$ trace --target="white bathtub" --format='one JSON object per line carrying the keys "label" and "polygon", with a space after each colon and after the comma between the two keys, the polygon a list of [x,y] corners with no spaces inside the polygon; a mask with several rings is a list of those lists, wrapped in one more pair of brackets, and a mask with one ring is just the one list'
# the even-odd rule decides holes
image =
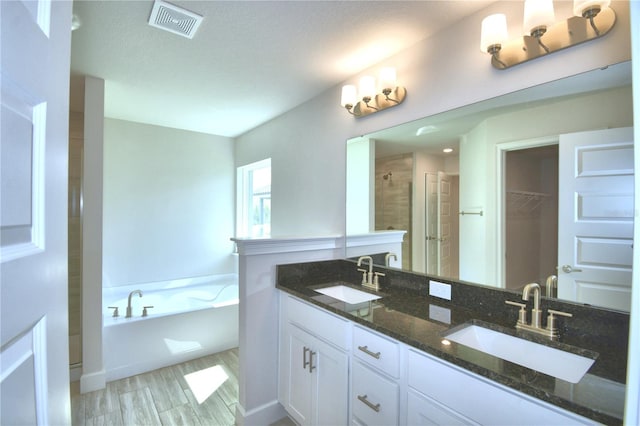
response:
{"label": "white bathtub", "polygon": [[[236,274],[224,274],[159,282],[130,285],[103,289],[103,354],[107,381],[116,380],[225,350],[238,346],[238,278]],[[131,297],[132,318],[125,318],[128,295],[135,290],[142,291],[142,298],[135,294]],[[119,316],[114,318],[111,306],[118,306]],[[142,318],[143,306],[154,306],[147,309],[149,315]]]}

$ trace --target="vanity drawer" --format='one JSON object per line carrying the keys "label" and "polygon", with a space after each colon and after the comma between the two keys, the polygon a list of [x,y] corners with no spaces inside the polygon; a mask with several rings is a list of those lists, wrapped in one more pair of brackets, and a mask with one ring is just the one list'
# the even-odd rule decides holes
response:
{"label": "vanity drawer", "polygon": [[360,327],[355,326],[353,330],[353,342],[352,349],[354,356],[366,363],[386,373],[395,378],[399,378],[399,362],[400,346],[398,342],[389,338]]}
{"label": "vanity drawer", "polygon": [[398,424],[399,402],[399,388],[398,384],[390,380],[359,362],[354,360],[352,367],[352,390],[351,403],[353,408],[354,424],[362,423],[368,425],[391,425]]}
{"label": "vanity drawer", "polygon": [[[596,422],[496,383],[426,354],[409,349],[408,360],[408,385],[456,414],[459,418],[466,418],[480,424],[520,424],[525,419],[535,419],[536,424],[572,425],[583,424],[597,424]],[[497,411],[495,407],[501,407]]]}

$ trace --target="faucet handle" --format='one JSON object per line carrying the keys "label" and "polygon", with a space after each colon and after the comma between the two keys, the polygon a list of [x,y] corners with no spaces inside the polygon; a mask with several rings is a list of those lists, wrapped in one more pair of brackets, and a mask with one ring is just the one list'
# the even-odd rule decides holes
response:
{"label": "faucet handle", "polygon": [[377,287],[379,284],[379,277],[381,276],[385,276],[385,274],[380,272],[374,272],[374,280],[373,284]]}
{"label": "faucet handle", "polygon": [[367,276],[368,270],[359,268],[356,270],[363,273],[362,284],[366,284],[368,281]]}
{"label": "faucet handle", "polygon": [[108,306],[108,309],[114,309],[112,317],[119,317],[119,308],[115,306]]}
{"label": "faucet handle", "polygon": [[144,317],[148,316],[147,308],[148,310],[148,308],[152,308],[155,306],[144,306],[143,308],[142,317]]}
{"label": "faucet handle", "polygon": [[519,310],[518,324],[526,325],[526,304],[522,303],[514,302],[506,299],[505,303],[514,306],[521,308]]}
{"label": "faucet handle", "polygon": [[570,313],[548,309],[547,325],[546,329],[551,332],[555,337],[557,334],[557,329],[555,325],[556,317],[553,315],[560,316],[570,317],[574,316]]}

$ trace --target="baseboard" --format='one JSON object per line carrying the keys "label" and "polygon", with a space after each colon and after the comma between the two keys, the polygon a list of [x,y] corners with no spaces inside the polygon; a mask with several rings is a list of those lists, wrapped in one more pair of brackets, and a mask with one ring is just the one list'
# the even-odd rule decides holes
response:
{"label": "baseboard", "polygon": [[82,374],[80,378],[80,393],[84,394],[85,393],[97,390],[104,389],[106,386],[106,378],[105,369],[95,373],[87,374]]}
{"label": "baseboard", "polygon": [[245,410],[239,402],[236,406],[236,426],[260,426],[269,425],[287,416],[286,412],[280,403],[276,400],[248,411]]}

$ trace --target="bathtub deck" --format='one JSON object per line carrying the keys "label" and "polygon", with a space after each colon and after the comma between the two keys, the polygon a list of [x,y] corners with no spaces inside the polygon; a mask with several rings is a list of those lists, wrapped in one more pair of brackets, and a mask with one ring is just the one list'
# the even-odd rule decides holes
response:
{"label": "bathtub deck", "polygon": [[[234,425],[236,404],[238,400],[238,348],[229,350],[135,376],[110,382],[105,389],[80,395],[78,381],[71,384],[72,426],[100,424],[121,425],[173,425],[177,424],[192,425]],[[218,365],[222,367],[228,378],[204,403],[199,404],[184,377],[187,374]],[[282,419],[277,426],[294,425],[289,419]]]}

